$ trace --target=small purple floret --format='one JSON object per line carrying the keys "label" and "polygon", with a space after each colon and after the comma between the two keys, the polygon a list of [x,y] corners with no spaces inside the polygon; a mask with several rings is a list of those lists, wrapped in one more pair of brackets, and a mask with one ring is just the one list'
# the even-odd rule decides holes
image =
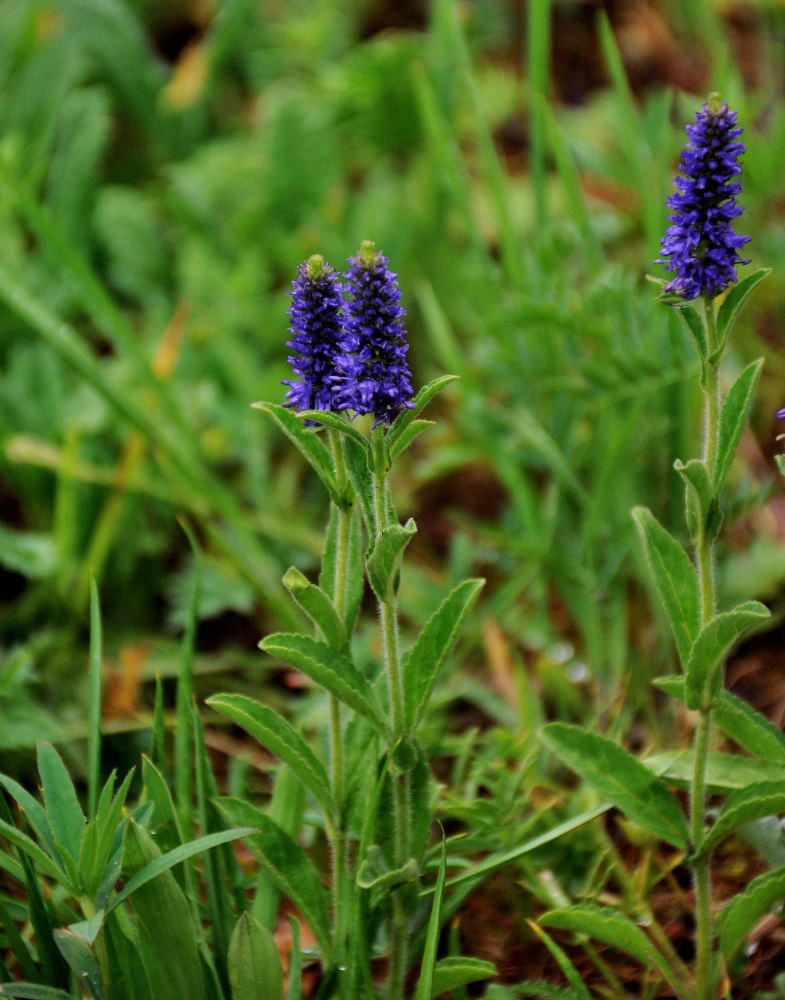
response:
{"label": "small purple floret", "polygon": [[674,179],[678,191],[670,196],[666,204],[675,211],[669,217],[671,224],[664,233],[659,262],[676,275],[664,286],[664,292],[674,293],[689,301],[702,295],[713,298],[737,280],[736,265],[750,263],[737,253],[751,238],[734,233],[731,222],[744,211],[735,200],[741,189],[741,182],[732,180],[742,172],[737,158],[746,150],[742,142],[736,141],[743,130],[736,125],[737,115],[713,96],[695,115],[695,123],[685,127],[690,140],[683,152],[679,166],[686,176]]}
{"label": "small purple floret", "polygon": [[292,284],[292,302],[288,311],[292,339],[286,345],[297,353],[287,358],[299,379],[281,380],[289,387],[283,404],[299,411],[316,409],[326,411],[336,409],[334,381],[338,355],[343,352],[343,303],[338,276],[320,255],[314,255],[298,267],[297,277]]}
{"label": "small purple floret", "polygon": [[406,357],[408,349],[403,319],[406,314],[400,304],[401,292],[397,282],[397,275],[389,270],[387,258],[370,242],[364,242],[359,253],[349,261],[345,290],[349,295],[343,345],[345,353],[337,358],[337,373],[335,381],[338,408],[352,410],[357,414],[374,414],[377,426],[382,423],[389,425],[403,407],[413,407],[411,376]]}

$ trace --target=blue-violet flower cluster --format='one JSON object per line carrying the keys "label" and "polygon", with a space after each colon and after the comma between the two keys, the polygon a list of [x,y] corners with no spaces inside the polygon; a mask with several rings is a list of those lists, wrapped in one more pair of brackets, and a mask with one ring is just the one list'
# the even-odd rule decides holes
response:
{"label": "blue-violet flower cluster", "polygon": [[674,179],[678,190],[666,202],[675,211],[669,217],[671,224],[663,236],[660,262],[676,274],[665,286],[664,291],[674,293],[689,301],[703,295],[711,299],[737,280],[736,265],[750,263],[741,259],[738,252],[751,238],[734,233],[731,222],[744,211],[735,201],[742,184],[734,179],[742,172],[738,160],[746,147],[737,140],[743,129],[736,124],[737,115],[714,95],[696,114],[694,123],[685,127],[690,140],[683,152],[679,166],[686,176]]}
{"label": "blue-violet flower cluster", "polygon": [[293,337],[288,343],[299,355],[288,358],[300,380],[284,380],[289,387],[284,403],[299,410],[316,409],[338,411],[349,410],[356,414],[374,414],[377,425],[390,424],[403,407],[413,407],[411,376],[406,357],[408,347],[403,320],[405,312],[400,303],[401,295],[396,274],[390,271],[387,258],[369,241],[365,241],[356,257],[350,258],[345,284],[341,286],[332,270],[318,254],[298,268],[298,276],[293,285],[293,300],[289,312]]}

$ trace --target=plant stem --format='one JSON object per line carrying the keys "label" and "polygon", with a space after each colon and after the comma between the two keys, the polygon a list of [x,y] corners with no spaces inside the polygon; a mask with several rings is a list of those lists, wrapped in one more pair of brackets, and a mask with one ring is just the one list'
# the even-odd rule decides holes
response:
{"label": "plant stem", "polygon": [[[343,742],[340,702],[334,695],[329,694],[331,774],[333,794],[337,803],[339,814],[332,845],[335,885],[334,935],[337,961],[340,970],[346,967],[346,955],[349,913],[351,908],[347,844],[345,825],[345,788]],[[347,577],[350,568],[349,555],[352,509],[339,508],[335,558],[335,570],[332,584],[334,605],[340,618],[345,621],[348,584]],[[330,439],[338,484],[343,487],[348,479],[341,435],[336,431],[328,431]],[[343,991],[343,978],[339,989]]]}
{"label": "plant stem", "polygon": [[[394,743],[398,743],[406,736],[406,728],[398,635],[397,597],[393,594],[385,600],[379,600],[384,656],[391,708]],[[397,889],[392,896],[393,911],[390,941],[389,1000],[402,1000],[407,963],[408,921],[403,894]],[[393,763],[391,771],[395,817],[395,867],[404,867],[410,855],[409,805],[410,793],[409,770],[396,768]],[[374,469],[374,504],[377,540],[390,526],[386,457],[382,428],[375,428],[372,434]]]}
{"label": "plant stem", "polygon": [[[696,1000],[710,1000],[712,995],[714,946],[711,906],[710,855],[699,850],[704,833],[706,800],[706,775],[711,734],[711,708],[708,704],[699,708],[694,747],[694,768],[690,799],[690,825],[692,849],[699,852],[693,866],[696,920]],[[704,442],[704,461],[712,481],[717,459],[720,408],[719,389],[719,357],[714,362],[708,361],[705,366],[704,405],[705,409]],[[705,627],[715,614],[715,596],[713,543],[702,530],[696,543],[696,558],[701,594],[701,627]],[[709,357],[716,351],[716,320],[713,303],[707,299],[704,304]]]}

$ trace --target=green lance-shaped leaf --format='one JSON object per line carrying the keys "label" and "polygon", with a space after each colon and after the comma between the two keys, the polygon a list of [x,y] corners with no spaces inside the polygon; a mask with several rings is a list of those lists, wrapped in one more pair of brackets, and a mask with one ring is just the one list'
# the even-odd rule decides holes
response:
{"label": "green lance-shaped leaf", "polygon": [[330,824],[337,822],[337,809],[330,790],[329,780],[325,767],[308,745],[303,737],[284,719],[271,709],[249,697],[239,694],[218,694],[207,699],[207,704],[243,728],[256,740],[286,763],[319,804]]}
{"label": "green lance-shaped leaf", "polygon": [[444,600],[440,606],[423,628],[414,645],[404,656],[402,666],[405,714],[408,728],[413,728],[427,705],[440,667],[451,651],[458,637],[462,624],[485,582],[481,579],[469,579],[456,586]]}
{"label": "green lance-shaped leaf", "polygon": [[724,908],[717,922],[717,929],[722,953],[726,961],[730,964],[736,952],[744,943],[749,932],[759,919],[780,903],[785,895],[785,865],[757,877],[740,893],[735,896]]}
{"label": "green lance-shaped leaf", "polygon": [[749,413],[763,366],[763,359],[759,359],[747,366],[732,386],[722,407],[720,418],[718,451],[714,477],[714,488],[717,493],[721,490],[736,453]]}
{"label": "green lance-shaped leaf", "polygon": [[541,926],[557,928],[587,935],[612,946],[631,956],[644,965],[649,965],[655,954],[660,962],[662,957],[638,926],[622,914],[608,908],[592,904],[579,904],[547,912],[538,921]]}
{"label": "green lance-shaped leaf", "polygon": [[313,420],[342,434],[353,439],[357,444],[370,452],[370,442],[344,415],[330,411],[308,410],[298,412],[297,417],[302,420]]}
{"label": "green lance-shaped leaf", "polygon": [[358,499],[365,523],[370,537],[376,537],[376,517],[374,501],[374,479],[369,455],[366,449],[362,448],[351,438],[347,438],[344,443],[344,456],[348,473]]}
{"label": "green lance-shaped leaf", "polygon": [[257,832],[246,839],[245,843],[262,864],[279,889],[294,903],[315,935],[325,957],[329,960],[332,950],[327,896],[314,864],[302,848],[267,816],[251,804],[237,798],[223,797],[217,801],[219,806],[232,822],[239,822],[257,828]]}
{"label": "green lance-shaped leaf", "polygon": [[719,668],[728,651],[748,628],[769,617],[769,610],[759,602],[748,601],[729,612],[718,614],[703,628],[693,644],[685,669],[686,685],[685,689],[687,706],[692,709],[704,709],[718,701],[720,688],[717,681],[720,677]]}
{"label": "green lance-shaped leaf", "polygon": [[389,455],[391,462],[411,444],[421,432],[434,425],[435,421],[425,420],[413,420],[400,435],[397,436],[393,444],[389,446]]}
{"label": "green lance-shaped leaf", "polygon": [[687,518],[689,531],[694,542],[698,543],[702,538],[710,542],[716,538],[722,522],[722,517],[706,464],[698,459],[692,459],[686,465],[677,460],[673,466],[685,482],[687,494]]}
{"label": "green lance-shaped leaf", "polygon": [[106,992],[101,969],[93,949],[89,943],[69,929],[57,929],[53,935],[60,951],[68,964],[78,978],[79,982],[90,991],[90,995],[97,1000],[106,1000]]}
{"label": "green lance-shaped leaf", "polygon": [[609,739],[568,724],[552,723],[545,727],[542,734],[546,744],[586,781],[621,810],[627,817],[658,837],[681,848],[686,848],[689,838],[686,822],[677,800],[664,782],[633,756]]}
{"label": "green lance-shaped leaf", "polygon": [[63,762],[56,750],[51,744],[43,742],[38,745],[38,765],[48,822],[55,841],[60,849],[66,851],[72,860],[76,861],[79,856],[86,825],[85,818],[78,801],[73,783]]}
{"label": "green lance-shaped leaf", "polygon": [[270,416],[310,464],[328,491],[333,501],[339,506],[347,500],[341,493],[335,477],[333,460],[329,450],[315,431],[311,428],[306,427],[301,419],[289,409],[281,405],[267,402],[258,402],[251,405]]}
{"label": "green lance-shaped leaf", "polygon": [[[189,997],[195,1000],[208,1000],[197,944],[197,932],[192,920],[191,908],[171,871],[167,870],[136,888],[129,896],[137,917],[140,953],[155,996]],[[123,871],[127,880],[139,874],[152,863],[161,859],[160,852],[147,831],[134,822],[128,822],[124,837]]]}
{"label": "green lance-shaped leaf", "polygon": [[283,1000],[283,975],[277,945],[269,930],[258,921],[248,912],[244,912],[239,918],[229,943],[228,956],[228,968],[231,991],[231,1000],[258,1000],[263,997],[267,1000]]}
{"label": "green lance-shaped leaf", "polygon": [[[707,362],[709,353],[708,337],[704,321],[698,310],[693,305],[686,305],[681,297],[677,297],[679,301],[667,303],[676,306],[679,316],[684,323],[695,345],[703,366]],[[657,301],[665,301],[663,298]]]}
{"label": "green lance-shaped leaf", "polygon": [[[785,782],[785,764],[778,762],[749,758],[736,754],[713,752],[707,756],[706,785],[710,793],[725,794],[752,784],[762,782]],[[694,773],[694,751],[690,749],[682,751],[670,751],[651,755],[643,761],[644,765],[654,773],[665,778],[672,784],[684,789],[691,787]]]}
{"label": "green lance-shaped leaf", "polygon": [[381,734],[387,737],[389,733],[389,725],[380,708],[368,681],[354,666],[348,658],[325,644],[309,637],[296,634],[276,633],[262,640],[259,645],[263,650],[288,662],[310,677],[344,703],[370,720]]}
{"label": "green lance-shaped leaf", "polygon": [[419,390],[414,399],[412,408],[402,408],[385,434],[385,441],[389,456],[393,457],[401,451],[407,445],[399,443],[410,426],[434,397],[446,386],[458,378],[454,374],[436,378]]}
{"label": "green lance-shaped leaf", "polygon": [[785,812],[785,786],[780,782],[757,782],[736,790],[725,801],[713,825],[699,846],[701,854],[712,851],[722,838],[744,824],[763,818]]}
{"label": "green lance-shaped leaf", "polygon": [[478,958],[459,956],[442,958],[436,964],[433,971],[433,977],[431,989],[431,999],[456,990],[471,983],[479,982],[497,976],[497,969],[492,962]]}
{"label": "green lance-shaped leaf", "polygon": [[685,551],[679,544],[659,523],[647,508],[637,507],[632,513],[640,533],[653,580],[669,620],[682,664],[687,663],[691,649],[700,629],[701,606],[700,587],[697,574]]}
{"label": "green lance-shaped leaf", "polygon": [[397,591],[400,572],[400,562],[404,550],[416,532],[416,525],[410,517],[405,525],[393,524],[378,535],[366,559],[369,582],[380,601],[390,600]]}
{"label": "green lance-shaped leaf", "polygon": [[771,273],[771,268],[761,268],[731,287],[724,299],[718,311],[717,318],[717,338],[718,346],[722,349],[740,311],[747,299],[761,281]]}
{"label": "green lance-shaped leaf", "polygon": [[[785,736],[780,729],[762,715],[746,702],[723,688],[714,709],[714,720],[721,730],[756,757],[785,764]],[[654,683],[667,693],[684,701],[686,700],[684,677],[670,676],[656,679]]]}
{"label": "green lance-shaped leaf", "polygon": [[349,642],[345,626],[327,593],[318,586],[310,582],[301,571],[291,566],[283,578],[283,582],[296,602],[305,612],[318,628],[327,644],[344,653],[348,652]]}

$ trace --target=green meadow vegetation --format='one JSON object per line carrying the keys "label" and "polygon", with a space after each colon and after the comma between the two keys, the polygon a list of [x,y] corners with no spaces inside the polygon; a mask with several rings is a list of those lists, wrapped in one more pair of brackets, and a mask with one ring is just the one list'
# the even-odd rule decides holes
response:
{"label": "green meadow vegetation", "polygon": [[[328,1000],[536,997],[562,999],[785,997],[785,947],[776,913],[785,898],[782,614],[785,609],[785,526],[776,413],[785,403],[785,8],[771,1],[674,0],[600,5],[573,0],[439,0],[397,7],[368,0],[4,0],[0,7],[0,995],[45,1000]],[[367,239],[386,254],[402,290],[416,403],[385,429],[336,416],[316,431],[284,407],[292,281],[301,262],[321,253],[339,272]],[[751,236],[738,286],[700,308],[657,301],[660,246],[686,126],[711,92],[719,92],[744,126],[739,231]],[[704,453],[704,399],[731,400],[715,417],[720,456]]]}

